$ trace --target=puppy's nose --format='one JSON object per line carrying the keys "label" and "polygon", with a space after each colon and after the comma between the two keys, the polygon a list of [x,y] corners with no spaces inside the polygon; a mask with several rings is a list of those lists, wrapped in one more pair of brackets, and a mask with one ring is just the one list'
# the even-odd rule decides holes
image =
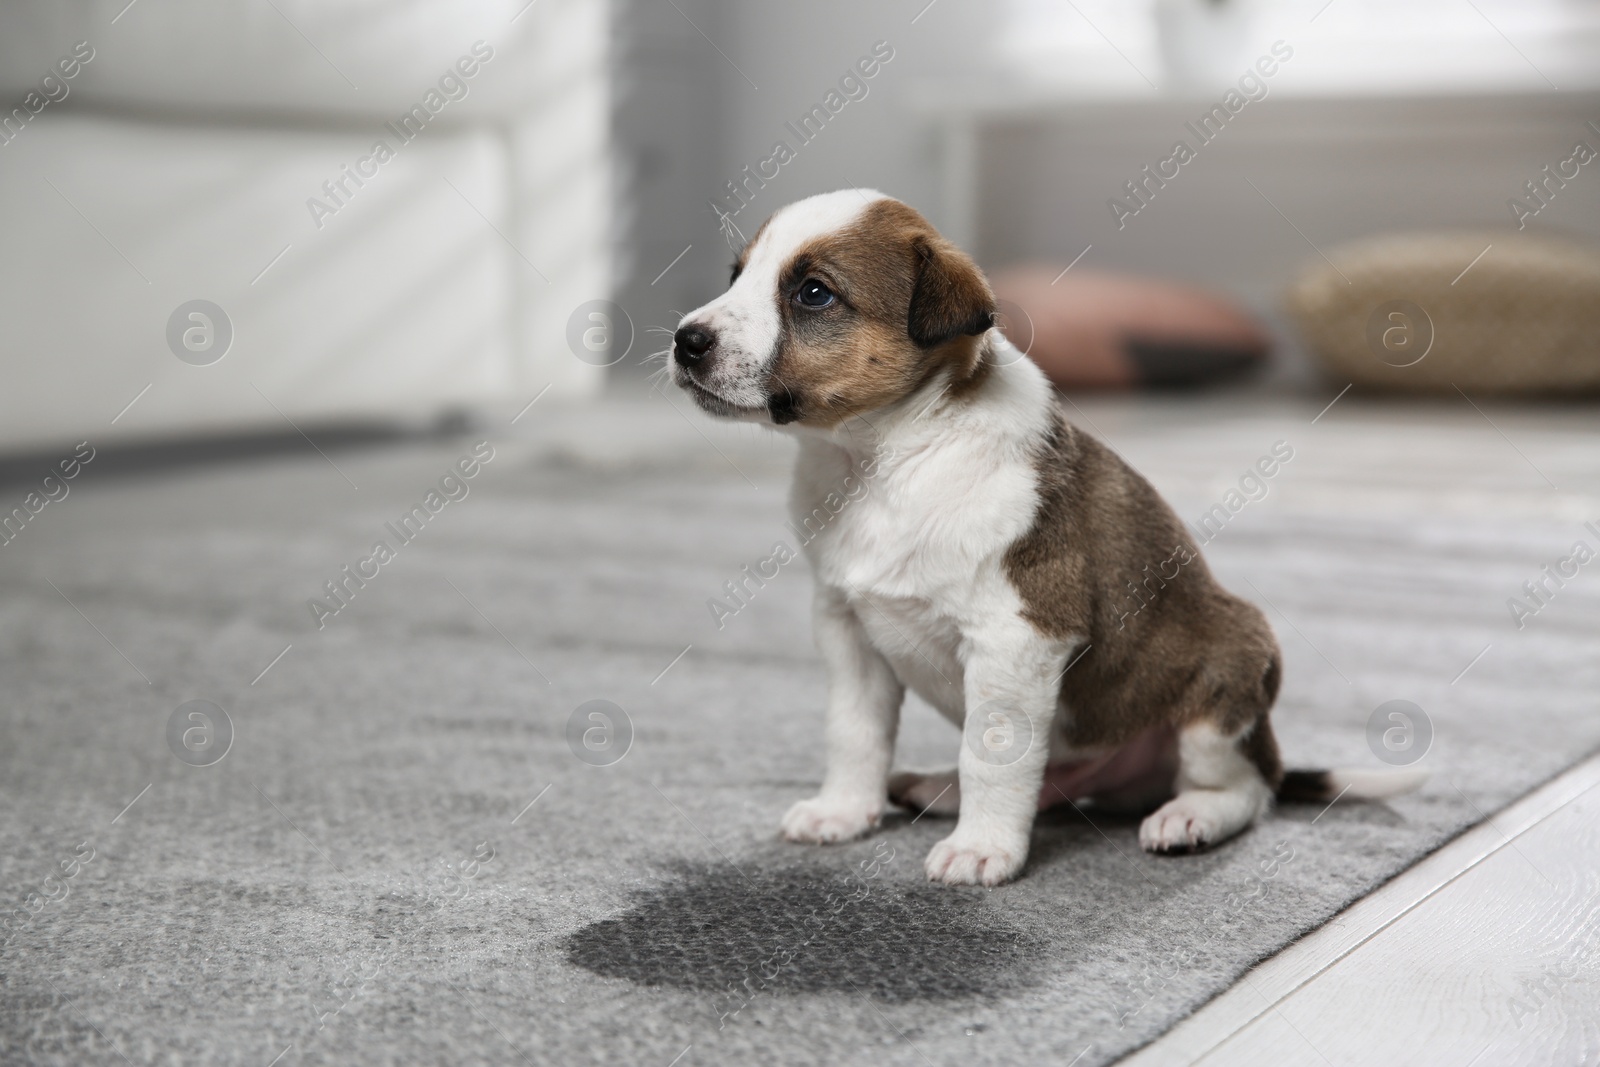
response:
{"label": "puppy's nose", "polygon": [[686,368],[691,368],[700,364],[715,343],[715,335],[703,327],[691,325],[678,329],[674,335],[674,355],[677,362]]}

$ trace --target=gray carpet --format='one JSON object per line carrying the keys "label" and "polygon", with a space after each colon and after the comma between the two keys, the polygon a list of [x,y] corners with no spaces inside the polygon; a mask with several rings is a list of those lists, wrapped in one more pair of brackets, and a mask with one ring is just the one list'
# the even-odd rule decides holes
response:
{"label": "gray carpet", "polygon": [[[471,441],[336,450],[167,471],[98,474],[93,464],[0,553],[0,884],[12,923],[0,937],[0,1062],[294,1064],[1105,1063],[1153,1038],[1271,954],[1458,833],[1600,745],[1592,633],[1600,614],[1600,577],[1586,569],[1519,633],[1504,603],[1599,518],[1600,463],[1579,422],[1496,415],[1515,448],[1471,411],[1362,406],[1351,398],[1313,426],[1316,404],[1102,405],[1083,414],[1193,518],[1278,438],[1292,440],[1297,457],[1206,551],[1226,583],[1265,605],[1287,651],[1277,729],[1289,762],[1377,764],[1365,739],[1368,714],[1387,699],[1425,707],[1435,728],[1426,790],[1388,805],[1286,806],[1253,833],[1205,855],[1158,859],[1137,850],[1135,820],[1067,811],[1042,817],[1025,878],[995,890],[932,888],[920,860],[949,824],[897,815],[877,838],[825,851],[776,841],[778,816],[819,781],[822,672],[809,644],[804,564],[792,565],[719,632],[704,602],[783,534],[784,450],[750,433],[695,429],[656,402],[601,411],[537,409],[518,431],[490,430],[498,455],[318,631],[305,604],[447,472]],[[608,767],[580,761],[568,739],[572,712],[589,700],[615,701],[632,720],[631,748]],[[212,700],[233,723],[232,747],[208,767],[181,763],[167,739],[175,708]],[[949,763],[958,738],[924,706],[907,708],[902,764]]]}

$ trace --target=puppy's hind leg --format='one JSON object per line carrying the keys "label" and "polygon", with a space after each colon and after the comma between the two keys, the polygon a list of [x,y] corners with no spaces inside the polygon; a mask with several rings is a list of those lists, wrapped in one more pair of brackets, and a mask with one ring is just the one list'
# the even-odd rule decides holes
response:
{"label": "puppy's hind leg", "polygon": [[1269,809],[1274,794],[1265,774],[1277,775],[1277,752],[1269,721],[1264,716],[1242,733],[1229,737],[1210,721],[1194,722],[1180,729],[1178,739],[1179,768],[1175,784],[1176,796],[1144,820],[1140,829],[1140,844],[1146,851],[1178,854],[1217,844],[1249,827]]}
{"label": "puppy's hind leg", "polygon": [[891,775],[888,785],[889,799],[897,805],[935,816],[955,816],[960,810],[959,772],[955,767],[943,771],[925,772],[902,771]]}

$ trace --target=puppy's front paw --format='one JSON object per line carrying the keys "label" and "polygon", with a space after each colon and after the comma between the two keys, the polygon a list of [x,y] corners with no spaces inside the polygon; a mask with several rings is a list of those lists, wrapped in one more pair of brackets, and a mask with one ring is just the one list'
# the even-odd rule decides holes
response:
{"label": "puppy's front paw", "polygon": [[930,880],[955,885],[979,885],[994,886],[1010,880],[1021,872],[1027,857],[1027,844],[1025,840],[1018,844],[978,839],[961,833],[959,829],[933,847],[925,860],[925,871]]}
{"label": "puppy's front paw", "polygon": [[1142,822],[1139,834],[1141,847],[1147,851],[1158,853],[1183,853],[1201,850],[1221,837],[1218,821],[1191,797],[1181,795],[1169,801]]}
{"label": "puppy's front paw", "polygon": [[783,836],[789,841],[828,844],[848,841],[863,836],[878,825],[883,811],[883,802],[848,801],[820,796],[795,803],[784,816],[781,824]]}

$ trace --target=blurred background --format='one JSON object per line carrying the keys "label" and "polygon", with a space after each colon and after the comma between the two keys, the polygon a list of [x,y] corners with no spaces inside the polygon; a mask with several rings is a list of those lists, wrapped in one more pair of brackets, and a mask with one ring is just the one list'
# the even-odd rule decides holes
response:
{"label": "blurred background", "polygon": [[[1378,235],[1472,233],[1470,248],[1544,235],[1590,255],[1600,220],[1600,168],[1573,155],[1600,140],[1600,4],[1589,0],[1146,0],[741,4],[718,0],[473,0],[467,3],[147,0],[16,0],[0,9],[0,322],[0,449],[31,454],[92,436],[108,445],[350,427],[453,425],[499,407],[644,390],[663,328],[719,291],[736,247],[772,209],[809,194],[850,185],[877,187],[920,208],[992,272],[1031,262],[1053,288],[1019,280],[1009,327],[1036,318],[1062,384],[1075,384],[1074,355],[1059,330],[1092,331],[1163,295],[1198,350],[1242,347],[1259,383],[1306,391],[1362,379],[1317,356],[1285,308],[1289,282],[1349,242]],[[1324,334],[1359,336],[1369,308],[1333,309],[1305,297]],[[1138,385],[1141,374],[1090,369],[1084,384]],[[1538,373],[1509,392],[1567,387]],[[1468,264],[1450,249],[1433,272],[1447,277]],[[1126,288],[1136,278],[1176,283],[1178,290]]]}
{"label": "blurred background", "polygon": [[[1538,807],[1462,834],[1600,748],[1600,580],[1576,575],[1600,550],[1600,0],[866,0],[0,0],[0,905],[0,1064],[145,1063],[1107,1063],[1162,1033],[1252,967],[1337,915],[1335,953],[1278,971],[1297,1022],[1241,989],[1263,1051],[1227,1063],[1592,1063],[1594,1034],[1597,945],[1595,759]],[[1041,818],[1027,877],[993,896],[943,897],[925,885],[920,861],[949,823],[897,815],[880,839],[822,851],[779,842],[780,815],[821,780],[825,674],[813,650],[804,562],[745,586],[782,537],[791,438],[707,419],[654,377],[679,316],[721,293],[739,244],[781,205],[840,187],[875,187],[914,206],[976,257],[997,288],[1003,328],[1054,378],[1068,417],[1123,455],[1187,521],[1222,584],[1266,610],[1286,655],[1275,729],[1291,764],[1373,767],[1428,759],[1427,788],[1392,805],[1288,806],[1263,831],[1185,861],[1142,855],[1135,819]],[[802,976],[730,1023],[752,964],[813,944],[789,871],[846,876],[889,839],[903,857]],[[967,969],[952,908],[1009,926],[1037,957],[964,1001],[893,999]],[[898,739],[897,766],[948,766],[960,735],[913,697]],[[1342,909],[1433,852],[1369,917]],[[1257,911],[1212,919],[1281,871]],[[1434,850],[1457,836],[1477,852],[1446,871]],[[1390,745],[1396,702],[1422,727]],[[761,888],[729,891],[724,862]]]}

